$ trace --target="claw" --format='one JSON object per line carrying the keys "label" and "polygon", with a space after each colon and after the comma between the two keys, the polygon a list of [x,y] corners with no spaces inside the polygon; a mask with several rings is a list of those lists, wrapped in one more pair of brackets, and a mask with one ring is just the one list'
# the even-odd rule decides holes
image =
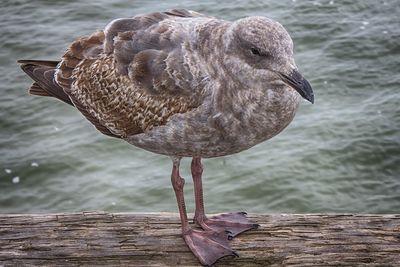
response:
{"label": "claw", "polygon": [[239,258],[239,254],[234,251],[232,251],[232,252],[234,256]]}
{"label": "claw", "polygon": [[225,230],[225,232],[227,235],[228,240],[232,240],[233,238],[234,237],[233,232],[229,231],[230,230]]}

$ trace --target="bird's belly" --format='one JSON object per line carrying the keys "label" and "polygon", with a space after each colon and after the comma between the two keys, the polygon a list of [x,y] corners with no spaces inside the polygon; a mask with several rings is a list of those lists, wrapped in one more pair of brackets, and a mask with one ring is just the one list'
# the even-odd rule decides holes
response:
{"label": "bird's belly", "polygon": [[171,156],[188,157],[199,156],[205,158],[224,156],[240,152],[250,148],[266,140],[271,138],[283,130],[292,120],[295,114],[297,108],[297,104],[293,109],[279,117],[275,114],[270,116],[264,116],[256,119],[258,123],[255,127],[253,120],[239,121],[220,121],[216,118],[211,117],[204,114],[194,114],[188,117],[180,114],[176,116],[168,124],[156,128],[148,132],[128,137],[126,141],[136,146],[155,153]]}
{"label": "bird's belly", "polygon": [[163,134],[157,133],[145,133],[125,139],[130,143],[145,150],[164,155],[182,157],[188,157],[199,156],[203,158],[207,158],[223,156],[233,154],[247,149],[261,142],[254,140],[234,139],[230,138],[229,140],[224,136],[217,133],[201,134],[197,134],[193,137],[179,138],[175,139]]}

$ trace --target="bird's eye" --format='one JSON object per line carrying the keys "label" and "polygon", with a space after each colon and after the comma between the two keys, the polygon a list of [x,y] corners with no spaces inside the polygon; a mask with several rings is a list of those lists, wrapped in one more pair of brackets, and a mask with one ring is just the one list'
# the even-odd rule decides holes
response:
{"label": "bird's eye", "polygon": [[252,49],[251,47],[251,50],[252,54],[260,56],[262,55],[260,51],[261,50],[257,50],[259,49],[253,47]]}

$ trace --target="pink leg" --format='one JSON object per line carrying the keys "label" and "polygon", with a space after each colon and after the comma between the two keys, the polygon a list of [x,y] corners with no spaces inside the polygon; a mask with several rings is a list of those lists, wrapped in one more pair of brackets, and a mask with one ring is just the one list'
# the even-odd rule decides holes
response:
{"label": "pink leg", "polygon": [[193,157],[191,167],[192,175],[194,183],[195,199],[195,205],[196,205],[194,218],[194,222],[202,227],[204,230],[209,231],[224,232],[228,234],[228,238],[231,239],[237,235],[245,231],[258,228],[259,225],[257,224],[250,223],[246,217],[246,212],[240,212],[228,213],[222,214],[208,218],[205,214],[204,203],[203,199],[202,178],[202,174],[203,170],[200,157]]}
{"label": "pink leg", "polygon": [[210,266],[216,262],[219,259],[226,256],[238,256],[235,252],[231,250],[225,235],[221,235],[215,232],[209,231],[194,230],[189,226],[187,216],[183,191],[184,183],[184,179],[179,176],[179,167],[180,159],[173,159],[173,167],[171,176],[171,180],[175,193],[178,205],[182,228],[182,232],[185,242],[193,253],[203,265]]}
{"label": "pink leg", "polygon": [[[201,162],[201,158],[199,157],[193,157],[191,164],[191,168],[192,176],[194,184],[195,204],[195,208],[194,221],[195,223],[200,222],[203,224],[203,221],[208,218],[206,218],[204,204],[203,196],[202,179],[203,168]],[[204,228],[208,228],[205,225],[204,226]]]}
{"label": "pink leg", "polygon": [[175,193],[178,205],[179,212],[181,221],[182,231],[183,233],[188,231],[190,228],[188,222],[185,203],[184,198],[183,189],[185,182],[185,181],[181,176],[180,178],[179,169],[180,159],[174,159],[173,163],[173,167],[171,176],[171,180]]}

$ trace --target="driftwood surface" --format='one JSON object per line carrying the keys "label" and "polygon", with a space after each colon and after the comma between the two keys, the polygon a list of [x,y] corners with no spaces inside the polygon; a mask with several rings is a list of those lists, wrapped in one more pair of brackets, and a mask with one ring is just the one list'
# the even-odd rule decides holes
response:
{"label": "driftwood surface", "polygon": [[[178,214],[172,213],[153,213],[145,214],[92,212],[91,213],[0,215],[0,266],[201,266],[182,240]],[[292,214],[252,214],[248,216],[252,221],[261,225],[259,229],[244,233],[231,240],[231,246],[241,257],[221,259],[215,266],[400,266],[400,215],[370,215],[306,214],[302,215]]]}

